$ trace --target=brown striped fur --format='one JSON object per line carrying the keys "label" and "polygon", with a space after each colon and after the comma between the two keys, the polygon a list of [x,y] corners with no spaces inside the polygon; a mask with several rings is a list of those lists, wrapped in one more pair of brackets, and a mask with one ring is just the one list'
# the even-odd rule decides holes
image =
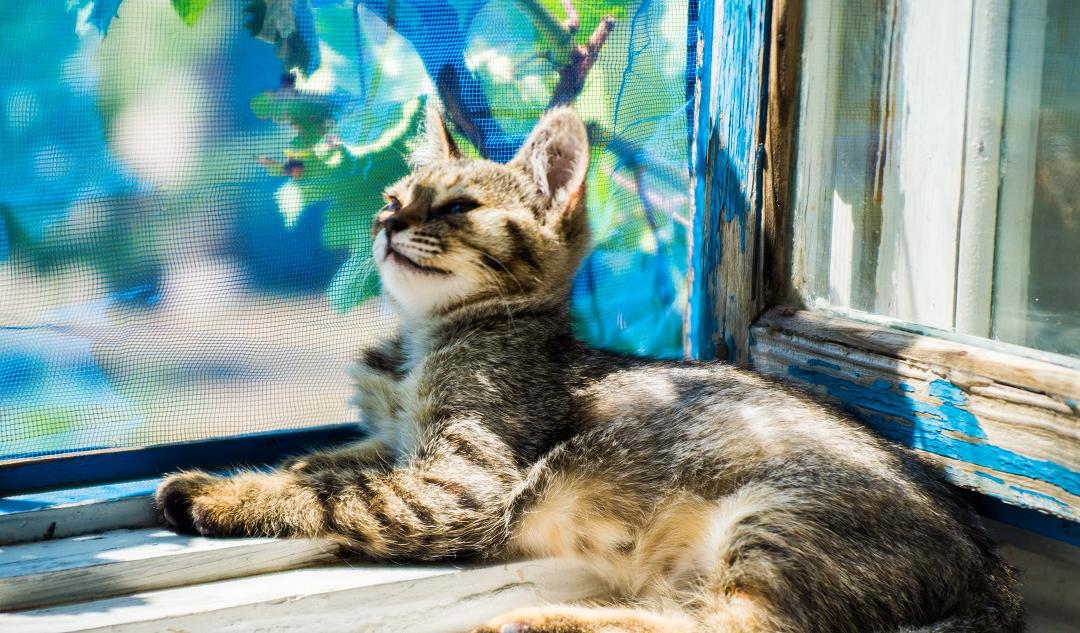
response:
{"label": "brown striped fur", "polygon": [[375,257],[387,294],[402,318],[398,335],[363,353],[352,372],[367,441],[291,460],[275,471],[220,478],[193,471],[167,477],[155,499],[164,522],[177,529],[212,535],[324,536],[375,560],[441,560],[463,556],[563,556],[597,568],[624,602],[621,607],[544,606],[505,615],[478,631],[524,632],[855,631],[1019,631],[1023,627],[1015,573],[998,555],[975,515],[918,460],[804,394],[726,364],[649,361],[591,349],[574,339],[568,305],[570,282],[588,243],[584,180],[588,157],[586,131],[572,110],[561,108],[547,114],[509,165],[463,159],[434,114],[414,172],[391,188],[373,231]]}

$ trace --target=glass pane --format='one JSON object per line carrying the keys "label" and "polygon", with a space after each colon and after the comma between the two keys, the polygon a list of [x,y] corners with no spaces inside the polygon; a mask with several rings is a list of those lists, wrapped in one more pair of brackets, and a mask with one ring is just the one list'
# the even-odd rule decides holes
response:
{"label": "glass pane", "polygon": [[962,173],[970,5],[919,1],[879,3],[817,1],[807,6],[806,65],[803,75],[803,110],[799,132],[798,206],[804,235],[802,282],[806,296],[824,305],[865,311],[937,327],[952,328],[957,227]]}
{"label": "glass pane", "polygon": [[[395,320],[382,303],[370,258],[368,231],[382,189],[407,171],[406,159],[426,103],[445,103],[465,151],[505,162],[541,113],[554,102],[571,102],[587,121],[594,143],[589,202],[596,244],[574,289],[579,328],[592,342],[619,349],[677,357],[682,350],[688,208],[686,64],[688,13],[686,0],[575,0],[576,23],[557,0],[347,2],[275,0],[180,2],[161,0],[0,2],[0,46],[0,206],[0,458],[152,443],[351,421],[345,365],[359,349],[391,331]],[[579,55],[592,38],[598,56]]]}
{"label": "glass pane", "polygon": [[[1006,120],[1018,123],[1006,128],[1003,177],[998,228],[998,257],[995,275],[994,338],[1048,351],[1080,357],[1080,162],[1080,84],[1077,80],[1077,69],[1080,64],[1080,4],[1067,0],[1053,0],[1014,10],[1014,33],[1009,83],[1019,85],[1007,91]],[[1024,174],[1030,181],[1021,180],[1014,174]]]}
{"label": "glass pane", "polygon": [[811,305],[824,309],[863,312],[936,329],[1080,357],[1080,247],[1080,88],[1074,78],[1080,54],[1080,4],[1066,0],[963,0],[945,3],[923,0],[872,3],[817,0],[807,3],[796,184],[796,282]]}

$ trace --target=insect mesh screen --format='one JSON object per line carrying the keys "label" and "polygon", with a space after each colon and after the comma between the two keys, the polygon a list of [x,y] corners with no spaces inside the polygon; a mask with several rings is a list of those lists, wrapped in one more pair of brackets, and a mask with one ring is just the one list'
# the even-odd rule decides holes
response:
{"label": "insect mesh screen", "polygon": [[686,295],[688,193],[687,110],[688,7],[685,0],[374,0],[339,2],[314,0],[54,0],[0,3],[0,148],[0,458],[165,442],[352,421],[344,366],[355,353],[393,328],[370,260],[369,227],[383,188],[407,172],[405,158],[427,103],[447,109],[460,145],[473,154],[505,162],[548,106],[571,102],[586,121],[593,141],[589,205],[595,244],[575,284],[575,313],[582,337],[604,347],[663,356],[681,354]]}

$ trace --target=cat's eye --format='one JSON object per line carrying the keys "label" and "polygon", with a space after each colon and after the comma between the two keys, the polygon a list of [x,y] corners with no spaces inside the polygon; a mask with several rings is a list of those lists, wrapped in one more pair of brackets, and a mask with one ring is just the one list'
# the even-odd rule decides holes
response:
{"label": "cat's eye", "polygon": [[438,212],[451,215],[466,213],[480,206],[478,202],[466,199],[459,199],[457,200],[453,200],[440,206]]}
{"label": "cat's eye", "polygon": [[390,196],[387,200],[387,204],[384,206],[383,211],[387,211],[391,213],[396,212],[401,209],[401,204],[398,199]]}

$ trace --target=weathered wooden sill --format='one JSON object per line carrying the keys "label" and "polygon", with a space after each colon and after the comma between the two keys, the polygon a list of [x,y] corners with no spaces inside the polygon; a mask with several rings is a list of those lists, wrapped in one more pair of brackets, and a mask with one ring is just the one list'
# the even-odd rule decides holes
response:
{"label": "weathered wooden sill", "polygon": [[768,312],[751,328],[750,365],[760,371],[832,399],[886,436],[920,450],[941,467],[949,481],[1012,504],[1045,512],[1075,523],[1080,517],[1080,371],[1046,362],[819,313],[779,309]]}
{"label": "weathered wooden sill", "polygon": [[[157,481],[150,480],[78,492],[78,496],[100,498],[0,514],[0,542],[28,541],[0,547],[0,632],[126,631],[465,631],[508,610],[530,605],[578,600],[602,595],[602,583],[584,570],[551,560],[520,561],[483,565],[381,566],[337,559],[332,543],[316,540],[260,539],[213,539],[179,536],[154,526],[149,495]],[[32,507],[35,495],[14,499]],[[104,529],[108,531],[88,535],[79,532]]]}

